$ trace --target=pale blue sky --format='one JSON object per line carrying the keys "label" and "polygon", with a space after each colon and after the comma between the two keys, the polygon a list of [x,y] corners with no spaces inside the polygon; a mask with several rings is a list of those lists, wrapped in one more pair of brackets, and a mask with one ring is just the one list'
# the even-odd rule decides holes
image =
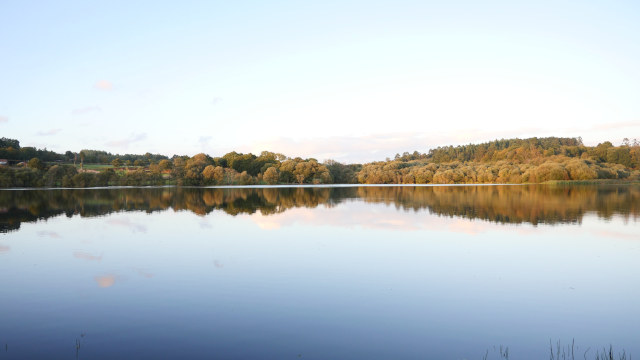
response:
{"label": "pale blue sky", "polygon": [[640,137],[640,3],[630,1],[440,2],[416,1],[233,2],[183,1],[172,4],[158,2],[4,1],[0,5],[0,134],[30,145],[61,151],[89,148],[121,153],[195,154],[203,151],[215,156],[234,150],[258,152],[265,150],[344,161],[372,161],[406,151],[425,151],[435,146],[531,136],[582,136],[588,145],[608,140],[619,144],[624,137]]}

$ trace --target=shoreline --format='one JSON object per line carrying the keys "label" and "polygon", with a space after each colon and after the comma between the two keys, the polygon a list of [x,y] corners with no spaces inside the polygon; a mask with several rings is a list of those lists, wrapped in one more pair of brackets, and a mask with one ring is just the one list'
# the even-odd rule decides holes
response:
{"label": "shoreline", "polygon": [[232,189],[239,188],[243,189],[260,188],[341,188],[364,187],[461,187],[484,186],[520,186],[543,185],[547,186],[584,185],[640,185],[640,181],[636,180],[623,180],[599,179],[597,180],[556,180],[539,183],[475,183],[443,184],[278,184],[270,185],[266,184],[256,185],[208,185],[204,186],[182,185],[121,185],[90,187],[29,187],[7,188],[0,188],[0,191],[42,190],[76,190],[87,189],[91,190],[124,189],[149,188],[149,189],[160,188],[210,189]]}

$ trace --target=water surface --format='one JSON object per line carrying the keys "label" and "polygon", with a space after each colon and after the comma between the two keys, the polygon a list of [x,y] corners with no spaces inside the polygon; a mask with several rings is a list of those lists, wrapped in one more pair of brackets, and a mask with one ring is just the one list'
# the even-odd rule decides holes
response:
{"label": "water surface", "polygon": [[154,358],[366,359],[482,359],[488,349],[490,358],[498,358],[494,347],[509,346],[511,359],[548,359],[549,341],[575,342],[581,350],[609,345],[639,354],[640,236],[640,188],[631,186],[567,187],[539,186],[409,186],[401,187],[193,188],[152,188],[0,191],[0,359],[42,358]]}

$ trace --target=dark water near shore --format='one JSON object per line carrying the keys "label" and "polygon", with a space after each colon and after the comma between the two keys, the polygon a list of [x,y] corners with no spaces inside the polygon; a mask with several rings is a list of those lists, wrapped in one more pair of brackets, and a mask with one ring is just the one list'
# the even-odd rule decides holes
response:
{"label": "dark water near shore", "polygon": [[576,342],[578,359],[586,349],[610,345],[640,357],[640,187],[634,186],[409,186],[403,187],[209,188],[151,188],[0,191],[0,359],[45,358],[107,359],[111,358],[322,359],[482,359],[488,349],[488,359],[497,358],[500,345],[509,347],[509,359],[549,359],[549,341]]}

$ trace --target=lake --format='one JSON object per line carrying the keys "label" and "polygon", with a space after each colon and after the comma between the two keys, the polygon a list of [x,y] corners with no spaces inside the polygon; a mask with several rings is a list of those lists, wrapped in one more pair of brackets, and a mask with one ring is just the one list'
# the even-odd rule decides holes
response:
{"label": "lake", "polygon": [[598,348],[640,356],[640,186],[524,186],[369,186],[211,188],[139,188],[20,190],[0,190],[0,359],[45,358],[49,359],[178,358],[234,359],[499,359],[508,346],[509,359],[549,359],[550,345],[566,350],[574,341],[575,358],[594,359]]}

